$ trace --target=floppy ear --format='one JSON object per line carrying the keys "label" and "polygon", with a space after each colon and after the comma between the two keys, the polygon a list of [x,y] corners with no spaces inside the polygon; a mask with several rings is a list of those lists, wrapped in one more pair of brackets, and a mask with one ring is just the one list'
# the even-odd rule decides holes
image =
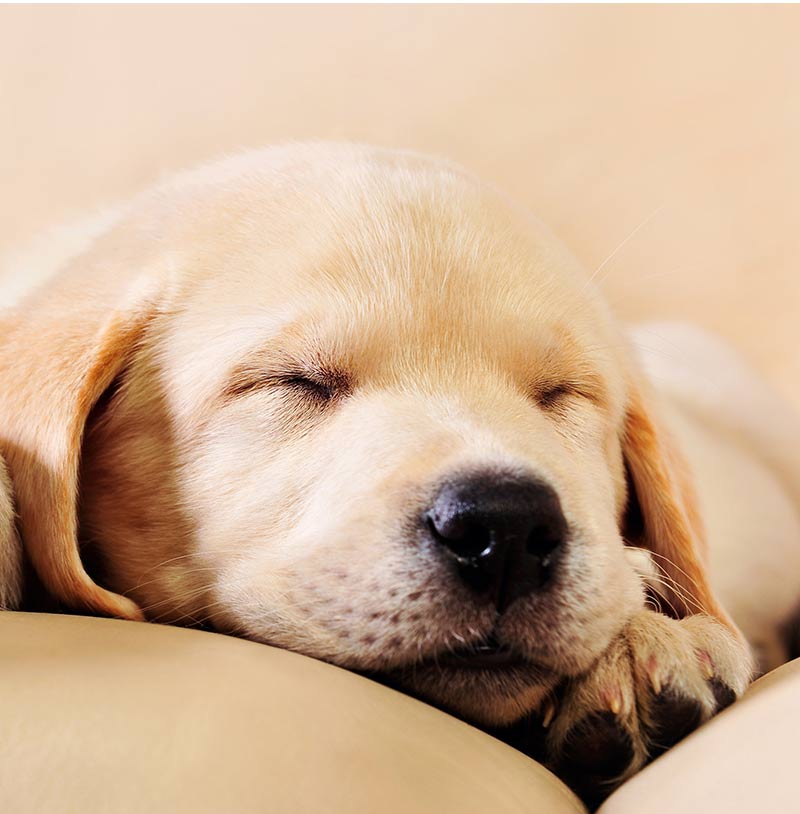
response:
{"label": "floppy ear", "polygon": [[132,288],[130,278],[118,264],[102,273],[102,268],[71,268],[4,317],[0,326],[0,446],[11,473],[23,547],[42,584],[57,599],[72,608],[132,619],[143,618],[135,603],[96,585],[84,569],[78,547],[77,503],[79,462],[85,422],[95,403],[127,362],[154,311],[153,287],[136,280]]}
{"label": "floppy ear", "polygon": [[688,465],[681,452],[657,416],[654,400],[638,383],[631,388],[625,420],[623,447],[625,460],[634,494],[629,496],[629,501],[637,501],[641,514],[641,544],[654,554],[654,564],[667,576],[659,589],[677,616],[682,617],[696,613],[708,613],[735,630],[733,624],[716,600],[709,584],[705,567],[706,547],[705,533]]}

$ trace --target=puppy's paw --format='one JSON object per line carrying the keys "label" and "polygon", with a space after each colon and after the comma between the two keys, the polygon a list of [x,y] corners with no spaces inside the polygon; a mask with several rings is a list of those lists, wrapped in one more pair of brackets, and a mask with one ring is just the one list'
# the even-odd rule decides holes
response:
{"label": "puppy's paw", "polygon": [[596,806],[624,780],[732,702],[745,690],[752,669],[748,649],[714,618],[700,614],[677,621],[652,611],[643,611],[635,616],[590,672],[567,683],[545,741],[547,763],[591,806]]}

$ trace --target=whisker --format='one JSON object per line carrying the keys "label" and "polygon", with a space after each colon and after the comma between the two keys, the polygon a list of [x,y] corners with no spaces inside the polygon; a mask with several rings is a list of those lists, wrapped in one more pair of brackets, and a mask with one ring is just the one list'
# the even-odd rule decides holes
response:
{"label": "whisker", "polygon": [[[198,552],[191,552],[180,555],[174,556],[147,568],[139,575],[140,580],[153,572],[184,559],[192,558],[198,556]],[[239,549],[236,548],[220,549],[217,553],[224,554],[235,554]],[[140,582],[129,591],[134,591],[151,582]]]}
{"label": "whisker", "polygon": [[665,206],[663,203],[652,212],[630,232],[602,262],[598,266],[585,283],[581,290],[581,294],[593,281],[598,280],[598,276],[601,272],[638,233],[644,228],[659,214],[664,210]]}
{"label": "whisker", "polygon": [[[145,606],[141,607],[142,613],[147,613],[158,607],[170,602],[173,602],[178,605],[184,604],[187,601],[199,596],[214,587],[214,583],[210,583],[183,593],[177,596],[170,596]],[[150,619],[150,621],[155,621],[155,619]]]}
{"label": "whisker", "polygon": [[[695,588],[700,588],[695,578],[690,575],[681,568],[675,562],[665,555],[646,549],[640,549],[638,550],[643,550],[653,556],[663,560],[684,576],[693,584]],[[635,548],[637,547],[633,546],[631,547]]]}
{"label": "whisker", "polygon": [[[696,610],[702,611],[702,607],[693,595],[684,589],[672,578],[662,572],[661,576],[656,575],[644,578],[645,582],[650,585],[657,585],[673,593],[687,606],[694,606]],[[670,602],[670,607],[677,616],[677,612]],[[662,595],[663,601],[669,601],[666,597]]]}
{"label": "whisker", "polygon": [[[648,585],[652,588],[660,587],[675,594],[685,604],[689,604],[687,598],[666,581],[658,578],[650,578],[648,581]],[[675,617],[681,617],[674,605],[665,594],[658,591],[658,598],[667,604]]]}
{"label": "whisker", "polygon": [[[189,569],[181,570],[181,576],[188,576],[208,571],[214,571],[218,570],[218,566],[214,565],[199,565]],[[139,582],[136,586],[125,591],[123,595],[132,596],[134,592],[153,584],[159,581],[159,577],[154,577],[154,578],[145,582]]]}
{"label": "whisker", "polygon": [[[704,610],[695,593],[686,586],[681,585],[657,563],[653,563],[658,569],[658,575],[643,578],[645,582],[650,581],[656,582],[671,591],[688,606],[692,606],[697,610],[702,612]],[[695,588],[699,587],[696,581],[666,556],[639,546],[628,546],[632,549],[644,552],[652,557],[664,560],[689,580]]]}
{"label": "whisker", "polygon": [[670,589],[685,601],[689,599],[696,607],[701,608],[697,598],[691,590],[686,587],[681,585],[670,575],[659,568],[659,575],[653,579],[660,579],[663,584]]}

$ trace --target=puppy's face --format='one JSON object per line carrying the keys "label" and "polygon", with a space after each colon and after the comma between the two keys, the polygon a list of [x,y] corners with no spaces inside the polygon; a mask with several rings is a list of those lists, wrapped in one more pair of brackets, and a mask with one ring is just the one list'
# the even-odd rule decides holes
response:
{"label": "puppy's face", "polygon": [[95,411],[84,445],[81,483],[83,536],[102,556],[105,583],[137,601],[151,620],[202,623],[359,670],[383,673],[401,685],[481,723],[507,723],[536,705],[552,677],[586,670],[642,601],[640,582],[625,558],[619,527],[626,494],[621,440],[625,393],[620,340],[602,304],[550,235],[496,195],[454,169],[415,158],[353,152],[325,164],[292,151],[254,172],[233,167],[187,194],[183,205],[143,227],[155,242],[181,248],[170,261],[180,269],[171,305],[155,314],[130,364]]}

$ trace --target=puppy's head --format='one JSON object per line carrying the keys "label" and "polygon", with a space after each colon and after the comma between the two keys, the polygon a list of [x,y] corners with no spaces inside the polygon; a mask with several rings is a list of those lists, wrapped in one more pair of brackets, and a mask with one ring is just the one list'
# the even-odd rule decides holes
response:
{"label": "puppy's head", "polygon": [[[694,549],[698,529],[677,460],[658,427],[615,324],[592,287],[551,235],[524,213],[456,168],[417,156],[351,147],[307,146],[248,155],[182,178],[133,204],[117,225],[49,287],[21,306],[6,330],[5,447],[14,475],[25,542],[42,580],[61,600],[100,611],[178,623],[202,623],[359,670],[384,673],[401,685],[479,722],[504,724],[534,707],[554,676],[586,670],[643,600],[640,581],[627,560],[621,531],[631,484],[644,520],[645,543],[668,559],[695,598],[712,605]],[[78,553],[77,538],[102,565],[90,579]],[[679,589],[669,595],[679,613],[686,610]]]}

